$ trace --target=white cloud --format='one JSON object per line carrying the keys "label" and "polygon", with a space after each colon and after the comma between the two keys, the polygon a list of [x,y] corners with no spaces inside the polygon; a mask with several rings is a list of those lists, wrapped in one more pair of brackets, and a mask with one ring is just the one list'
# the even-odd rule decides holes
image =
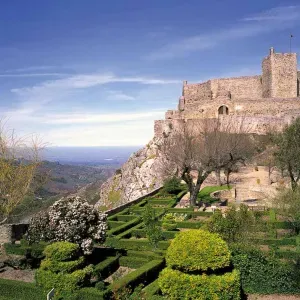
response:
{"label": "white cloud", "polygon": [[285,21],[283,22],[290,21],[299,20],[300,16],[300,7],[298,6],[284,6],[280,7],[277,7],[260,13],[252,16],[241,19],[244,21]]}
{"label": "white cloud", "polygon": [[153,122],[141,120],[140,121],[106,125],[105,124],[89,126],[74,126],[62,129],[53,129],[47,132],[46,136],[49,140],[53,141],[52,146],[126,146],[145,145],[153,136]]}
{"label": "white cloud", "polygon": [[149,112],[125,113],[100,114],[90,113],[57,114],[51,115],[46,115],[41,118],[44,119],[43,123],[50,124],[79,124],[102,123],[118,123],[126,121],[142,120],[160,118],[164,116],[164,111],[151,111]]}
{"label": "white cloud", "polygon": [[177,80],[167,79],[161,79],[142,77],[125,77],[116,76],[113,74],[82,74],[61,79],[53,80],[49,80],[37,85],[31,87],[19,88],[12,89],[11,92],[21,95],[29,94],[34,94],[42,91],[54,89],[79,89],[88,88],[100,85],[111,83],[125,82],[126,83],[136,83],[150,85],[154,85],[175,84],[181,82]]}
{"label": "white cloud", "polygon": [[280,30],[292,27],[296,22],[300,20],[300,6],[289,6],[287,7],[277,7],[261,13],[257,15],[246,18],[230,27],[226,29],[222,29],[184,38],[173,43],[168,44],[162,48],[150,54],[147,58],[151,60],[166,59],[183,56],[191,52],[205,50],[214,47],[223,42],[249,37],[255,36],[276,30]]}
{"label": "white cloud", "polygon": [[0,77],[3,78],[12,78],[25,77],[23,78],[30,77],[42,77],[59,76],[66,76],[70,74],[62,73],[20,73],[16,74],[8,73],[2,73],[4,74],[0,74]]}

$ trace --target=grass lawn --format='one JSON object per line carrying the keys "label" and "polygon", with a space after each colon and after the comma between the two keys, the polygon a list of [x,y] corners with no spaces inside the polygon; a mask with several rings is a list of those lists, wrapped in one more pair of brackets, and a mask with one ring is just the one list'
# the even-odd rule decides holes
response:
{"label": "grass lawn", "polygon": [[227,190],[231,189],[231,186],[229,186],[229,189],[227,185],[226,185],[222,185],[224,186],[209,186],[205,187],[198,193],[198,197],[197,198],[205,203],[211,203],[216,201],[216,199],[211,197],[210,194],[217,191],[223,190]]}

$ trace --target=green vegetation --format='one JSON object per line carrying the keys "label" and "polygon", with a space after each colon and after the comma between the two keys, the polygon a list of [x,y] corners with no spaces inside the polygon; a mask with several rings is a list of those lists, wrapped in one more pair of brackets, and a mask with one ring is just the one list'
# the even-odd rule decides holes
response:
{"label": "green vegetation", "polygon": [[247,206],[243,204],[239,206],[239,209],[234,205],[227,209],[225,217],[222,215],[221,211],[216,211],[207,224],[207,227],[210,232],[214,232],[219,234],[223,239],[229,243],[240,242],[245,243],[251,239],[255,233],[255,230],[257,230],[258,222],[253,212],[249,210]]}
{"label": "green vegetation", "polygon": [[229,187],[226,185],[225,185],[223,186],[209,186],[205,187],[199,192],[197,197],[198,199],[198,201],[200,201],[203,203],[212,203],[218,201],[218,199],[210,197],[211,193],[218,191],[231,189],[230,185]]}
{"label": "green vegetation", "polygon": [[168,267],[181,270],[185,272],[215,270],[221,268],[228,267],[230,263],[230,253],[226,242],[220,238],[217,234],[209,233],[208,231],[200,230],[192,230],[184,232],[180,232],[171,243],[171,244],[166,253],[166,262]]}
{"label": "green vegetation", "polygon": [[108,194],[108,201],[113,204],[114,204],[119,202],[121,198],[121,192],[119,190],[115,191],[116,190],[111,190]]}
{"label": "green vegetation", "polygon": [[167,268],[160,274],[158,282],[163,293],[169,299],[240,299],[240,284],[239,273],[235,271],[230,272],[226,271],[216,274],[211,274],[212,271],[221,270],[230,265],[230,252],[225,241],[221,239],[218,235],[202,230],[190,230],[192,231],[182,232],[176,236],[167,250],[166,257]]}
{"label": "green vegetation", "polygon": [[[277,293],[300,294],[300,277],[297,262],[300,258],[300,238],[295,235],[294,224],[283,214],[279,208],[263,212],[249,211],[245,205],[229,207],[224,215],[219,212],[193,211],[193,208],[173,208],[181,192],[176,195],[160,191],[160,192],[108,217],[109,232],[105,244],[114,248],[104,248],[100,245],[95,248],[93,254],[86,259],[81,256],[77,245],[62,242],[49,245],[42,254],[45,244],[28,245],[24,240],[20,245],[5,244],[5,249],[10,253],[23,255],[36,248],[40,259],[46,256],[36,274],[38,286],[31,284],[27,287],[39,294],[42,288],[49,289],[50,286],[56,286],[60,298],[76,300],[87,299],[95,300],[102,299],[147,299],[151,300],[168,299],[240,299],[240,284],[244,293],[272,294]],[[34,297],[22,298],[17,290],[10,292],[10,299],[26,300]],[[220,187],[210,187],[202,190],[207,194],[220,189]],[[132,269],[128,274],[121,273],[124,267]],[[105,282],[109,275],[113,279],[112,283]],[[67,290],[74,290],[71,297]],[[87,261],[94,265],[87,267]],[[6,285],[0,283],[0,290]],[[186,231],[179,231],[182,227]],[[167,267],[162,271],[166,263]]]}
{"label": "green vegetation", "polygon": [[79,246],[75,244],[67,242],[57,242],[45,247],[44,253],[46,257],[42,262],[40,267],[36,272],[36,281],[38,286],[42,287],[46,291],[50,291],[54,286],[57,297],[61,297],[66,294],[73,292],[87,284],[91,275],[93,270],[91,266],[84,267],[84,257],[79,257]]}
{"label": "green vegetation", "polygon": [[7,300],[19,300],[24,299],[29,300],[37,300],[46,299],[46,293],[44,292],[38,287],[33,283],[29,283],[17,281],[2,279],[0,279],[0,299]]}
{"label": "green vegetation", "polygon": [[162,238],[161,230],[157,223],[159,214],[158,216],[156,210],[149,205],[148,204],[145,208],[143,215],[143,222],[145,226],[146,234],[149,241],[153,246],[153,247],[157,249],[158,243]]}

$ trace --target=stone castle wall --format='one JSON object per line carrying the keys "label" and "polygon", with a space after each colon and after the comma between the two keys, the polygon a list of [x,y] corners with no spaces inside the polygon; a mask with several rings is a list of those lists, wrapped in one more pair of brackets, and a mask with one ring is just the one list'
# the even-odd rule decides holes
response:
{"label": "stone castle wall", "polygon": [[295,53],[274,53],[272,49],[271,50],[270,55],[264,59],[262,64],[263,70],[263,97],[268,97],[272,98],[274,97],[289,98],[298,97],[298,87],[297,62],[297,58]]}
{"label": "stone castle wall", "polygon": [[254,99],[262,97],[262,81],[261,76],[246,76],[244,77],[231,78],[215,79],[211,80],[211,86],[213,98],[218,98],[219,91],[225,90],[230,92],[230,98],[231,100],[247,98]]}
{"label": "stone castle wall", "polygon": [[185,99],[185,105],[191,105],[199,101],[208,101],[212,99],[211,87],[211,83],[212,82],[208,81],[204,83],[194,84],[185,84],[183,87],[183,95]]}

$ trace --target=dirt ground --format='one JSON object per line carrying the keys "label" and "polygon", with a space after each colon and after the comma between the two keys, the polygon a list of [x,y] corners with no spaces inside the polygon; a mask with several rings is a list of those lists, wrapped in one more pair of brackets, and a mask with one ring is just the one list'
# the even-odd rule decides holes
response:
{"label": "dirt ground", "polygon": [[8,267],[6,267],[5,270],[6,271],[0,272],[0,278],[4,279],[15,280],[26,282],[34,282],[34,270],[18,270]]}

